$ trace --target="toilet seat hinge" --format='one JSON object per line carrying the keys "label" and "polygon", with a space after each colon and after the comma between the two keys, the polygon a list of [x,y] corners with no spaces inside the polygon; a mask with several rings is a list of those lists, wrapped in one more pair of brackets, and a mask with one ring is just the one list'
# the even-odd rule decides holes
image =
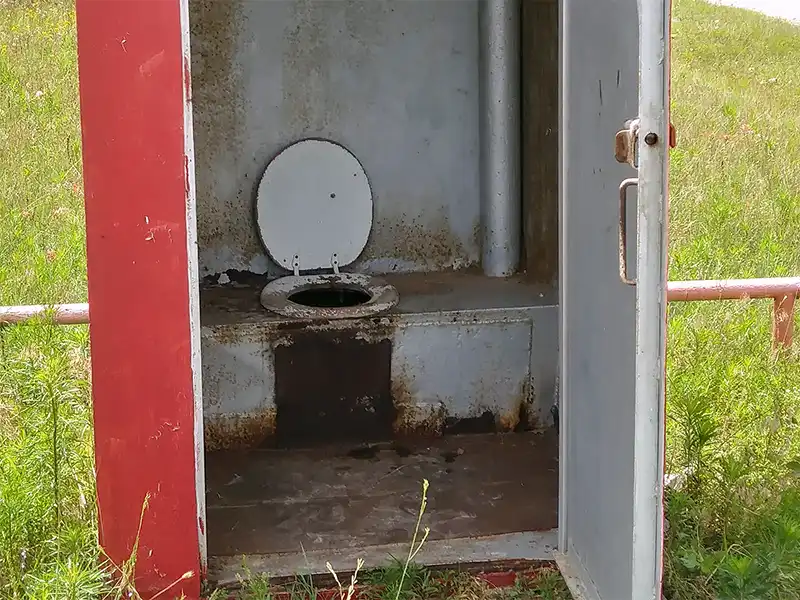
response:
{"label": "toilet seat hinge", "polygon": [[331,258],[331,265],[335,274],[340,274],[339,267],[338,253],[334,253]]}
{"label": "toilet seat hinge", "polygon": [[295,277],[299,277],[300,275],[300,267],[299,256],[295,254],[292,261],[292,265],[293,273]]}

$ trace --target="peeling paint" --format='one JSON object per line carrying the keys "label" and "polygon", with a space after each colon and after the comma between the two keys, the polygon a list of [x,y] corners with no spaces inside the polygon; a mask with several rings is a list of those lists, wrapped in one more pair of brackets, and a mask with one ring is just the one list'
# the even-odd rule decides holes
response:
{"label": "peeling paint", "polygon": [[150,57],[150,58],[140,65],[139,70],[140,74],[144,77],[150,76],[154,70],[158,68],[164,61],[165,57],[165,51],[163,50]]}

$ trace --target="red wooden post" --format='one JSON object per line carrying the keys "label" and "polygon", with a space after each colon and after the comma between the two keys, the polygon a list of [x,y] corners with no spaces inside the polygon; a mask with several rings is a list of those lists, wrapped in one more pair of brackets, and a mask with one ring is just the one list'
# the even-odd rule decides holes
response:
{"label": "red wooden post", "polygon": [[191,115],[189,93],[188,0],[76,0],[86,214],[96,460],[101,545],[118,566],[129,557],[135,543],[144,499],[151,496],[140,531],[135,584],[144,599],[175,583],[165,597],[198,598],[205,560],[203,459],[199,353],[199,324]]}

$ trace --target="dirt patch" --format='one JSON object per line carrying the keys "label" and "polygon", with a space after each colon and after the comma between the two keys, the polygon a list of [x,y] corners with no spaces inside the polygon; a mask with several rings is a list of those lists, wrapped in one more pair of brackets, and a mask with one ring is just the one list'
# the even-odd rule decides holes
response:
{"label": "dirt patch", "polygon": [[364,442],[390,439],[395,415],[390,389],[390,369],[392,346],[391,339],[368,340],[358,335],[358,330],[298,331],[291,335],[292,345],[275,347],[275,402],[277,409],[277,439],[279,447],[300,447],[337,442]]}

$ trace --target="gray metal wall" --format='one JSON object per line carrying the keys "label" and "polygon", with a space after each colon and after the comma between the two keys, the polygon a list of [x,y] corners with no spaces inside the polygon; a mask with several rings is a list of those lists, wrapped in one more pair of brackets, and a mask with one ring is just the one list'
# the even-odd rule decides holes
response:
{"label": "gray metal wall", "polygon": [[[542,45],[542,56],[523,65],[527,109],[521,123],[526,146],[523,169],[536,174],[521,206],[528,225],[525,250],[534,254],[540,240],[548,246],[528,263],[529,274],[512,282],[491,282],[470,269],[481,261],[480,60],[479,0],[190,0],[193,98],[199,242],[201,276],[233,269],[275,276],[283,273],[267,258],[254,228],[253,205],[258,180],[270,159],[285,146],[304,137],[325,137],[344,144],[362,161],[375,195],[374,226],[367,248],[352,269],[375,273],[423,272],[427,286],[438,271],[463,270],[437,286],[449,292],[435,295],[410,286],[400,288],[401,303],[389,317],[391,332],[369,320],[355,325],[351,337],[353,353],[365,351],[357,342],[365,336],[376,342],[341,371],[351,375],[364,360],[374,360],[376,388],[367,393],[407,413],[412,427],[440,426],[447,418],[470,419],[491,411],[503,428],[519,417],[522,397],[527,399],[527,417],[538,426],[551,426],[557,386],[558,320],[552,286],[557,259],[554,225],[556,170],[533,165],[554,156],[556,29],[552,0],[525,11],[525,56],[531,59]],[[204,397],[208,447],[247,445],[275,430],[279,397],[314,395],[286,390],[277,376],[283,356],[303,346],[308,332],[279,330],[259,305],[217,327],[208,288],[202,290]],[[236,293],[234,284],[228,289],[211,286],[228,302]],[[317,352],[326,345],[322,334],[308,351]],[[468,309],[471,315],[454,320],[454,312]],[[525,121],[545,124],[525,129]]]}
{"label": "gray metal wall", "polygon": [[374,226],[367,248],[353,269],[373,273],[455,269],[474,265],[480,260],[479,135],[479,36],[477,0],[388,1],[384,0],[191,0],[190,7],[199,252],[201,276],[233,269],[272,274],[280,273],[265,254],[253,225],[252,208],[257,182],[270,158],[288,144],[304,137],[324,137],[346,145],[364,165],[375,194]]}

